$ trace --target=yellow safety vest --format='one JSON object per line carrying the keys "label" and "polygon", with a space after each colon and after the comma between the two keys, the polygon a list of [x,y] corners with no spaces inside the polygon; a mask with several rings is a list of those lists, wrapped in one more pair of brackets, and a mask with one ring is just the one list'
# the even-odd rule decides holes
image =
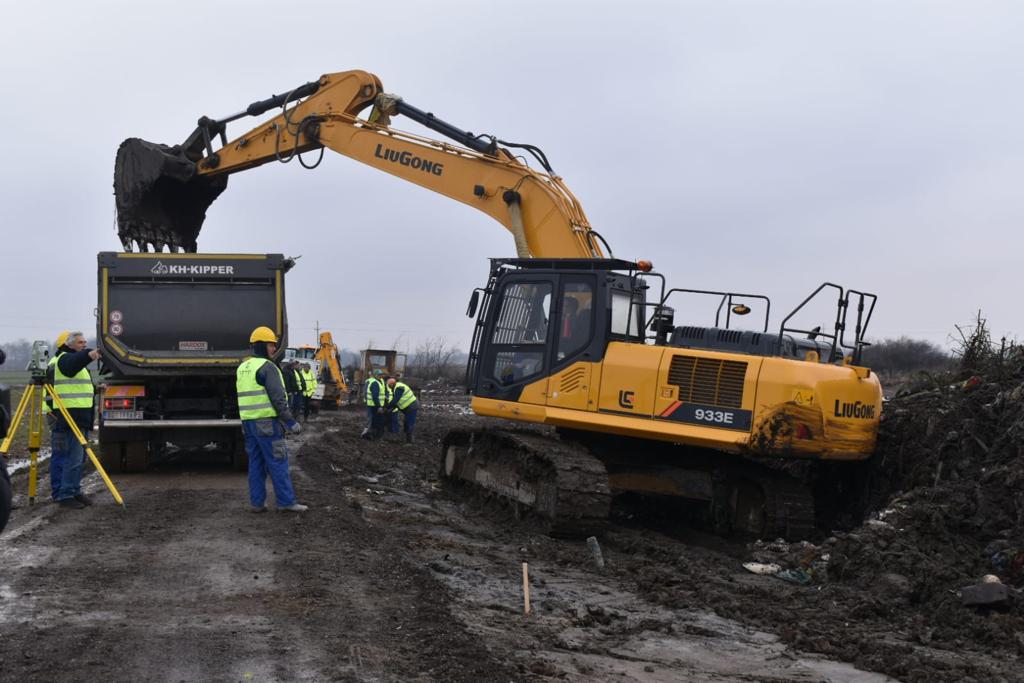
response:
{"label": "yellow safety vest", "polygon": [[394,389],[396,393],[399,388],[403,389],[403,392],[397,403],[397,408],[400,410],[404,410],[417,400],[415,395],[409,386],[401,382],[396,382]]}
{"label": "yellow safety vest", "polygon": [[60,371],[59,363],[54,362],[54,389],[67,409],[93,408],[94,388],[90,374],[87,368],[83,368],[73,377],[68,377]]}
{"label": "yellow safety vest", "polygon": [[[46,393],[42,405],[42,414],[45,415],[52,412],[52,399],[48,393]],[[63,351],[50,359],[48,363],[48,367],[55,365],[60,357],[64,353]]]}
{"label": "yellow safety vest", "polygon": [[305,390],[304,395],[311,398],[317,386],[317,380],[315,375],[312,370],[302,370],[302,374],[305,380]]}
{"label": "yellow safety vest", "polygon": [[240,364],[236,373],[236,387],[239,411],[239,415],[242,420],[251,420],[277,417],[277,413],[272,404],[265,387],[256,382],[256,373],[266,363],[270,363],[280,378],[283,386],[283,379],[280,369],[268,359],[256,357],[250,357]]}
{"label": "yellow safety vest", "polygon": [[[388,391],[385,384],[379,379],[372,377],[367,381],[365,393],[365,402],[368,407],[382,407],[386,404]],[[371,389],[375,382],[379,387],[378,397],[377,402],[374,402]]]}

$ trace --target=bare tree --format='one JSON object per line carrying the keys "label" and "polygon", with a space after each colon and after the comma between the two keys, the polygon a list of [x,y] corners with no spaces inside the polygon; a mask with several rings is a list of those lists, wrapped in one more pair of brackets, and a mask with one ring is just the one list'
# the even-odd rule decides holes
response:
{"label": "bare tree", "polygon": [[409,373],[424,379],[432,379],[440,377],[448,377],[454,369],[454,360],[460,352],[458,348],[450,344],[444,337],[439,336],[426,339],[418,344],[411,356]]}
{"label": "bare tree", "polygon": [[938,346],[928,341],[902,336],[896,339],[888,339],[878,342],[874,342],[864,350],[862,364],[878,372],[887,374],[906,373],[924,370],[935,371],[950,369],[953,363],[952,357]]}

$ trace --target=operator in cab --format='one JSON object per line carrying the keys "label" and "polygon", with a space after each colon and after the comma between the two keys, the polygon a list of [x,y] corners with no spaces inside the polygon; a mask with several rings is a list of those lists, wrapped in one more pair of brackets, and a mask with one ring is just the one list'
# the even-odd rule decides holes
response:
{"label": "operator in cab", "polygon": [[239,413],[249,461],[248,475],[251,511],[257,513],[266,512],[266,478],[269,473],[274,492],[276,507],[279,511],[299,512],[306,511],[308,507],[297,502],[289,473],[284,428],[294,435],[302,430],[290,411],[282,372],[270,358],[277,352],[277,336],[269,327],[261,326],[253,330],[249,340],[252,354],[239,365],[236,374],[236,385]]}

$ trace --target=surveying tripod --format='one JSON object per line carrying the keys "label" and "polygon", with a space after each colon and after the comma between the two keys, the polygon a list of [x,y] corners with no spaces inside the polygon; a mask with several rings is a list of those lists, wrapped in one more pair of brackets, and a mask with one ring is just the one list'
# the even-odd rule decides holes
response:
{"label": "surveying tripod", "polygon": [[38,465],[38,454],[42,438],[42,426],[44,418],[42,410],[44,396],[49,396],[52,401],[54,409],[59,411],[98,472],[117,503],[124,507],[124,501],[89,445],[87,440],[70,415],[64,403],[51,384],[47,383],[45,365],[34,361],[29,368],[31,372],[31,382],[26,388],[15,411],[7,436],[0,444],[0,457],[5,457],[9,451],[18,429],[26,414],[28,415],[28,448],[30,457],[29,478],[29,503],[34,504],[37,491]]}

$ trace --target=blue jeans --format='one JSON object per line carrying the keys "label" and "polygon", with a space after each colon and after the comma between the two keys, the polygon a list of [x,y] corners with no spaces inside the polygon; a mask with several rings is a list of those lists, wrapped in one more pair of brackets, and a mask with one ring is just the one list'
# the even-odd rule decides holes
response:
{"label": "blue jeans", "polygon": [[384,425],[385,415],[378,412],[379,408],[375,407],[367,406],[367,418],[368,420],[367,427],[372,438],[378,438],[382,436],[384,432]]}
{"label": "blue jeans", "polygon": [[69,432],[58,432],[51,429],[51,446],[50,469],[51,497],[57,501],[57,494],[61,486],[62,474],[63,469],[66,458],[67,444],[68,437],[73,439],[73,435]]}
{"label": "blue jeans", "polygon": [[[403,411],[404,419],[404,432],[407,434],[412,434],[416,421],[418,410],[418,404],[415,403]],[[397,412],[396,415],[396,420],[397,418]]]}
{"label": "blue jeans", "polygon": [[253,420],[242,420],[242,426],[249,463],[248,479],[251,505],[258,507],[265,505],[267,496],[265,480],[269,473],[274,492],[277,508],[287,507],[295,504],[296,500],[288,469],[287,451],[282,427],[276,418]]}
{"label": "blue jeans", "polygon": [[54,498],[56,501],[71,499],[81,493],[80,485],[85,457],[85,450],[72,432],[59,429],[55,432],[58,440],[63,440],[66,445],[59,488]]}

